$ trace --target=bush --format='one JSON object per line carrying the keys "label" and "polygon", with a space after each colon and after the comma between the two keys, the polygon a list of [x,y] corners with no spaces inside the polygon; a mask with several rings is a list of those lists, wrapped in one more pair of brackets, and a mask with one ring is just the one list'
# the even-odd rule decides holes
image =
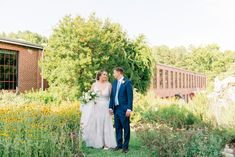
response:
{"label": "bush", "polygon": [[198,156],[203,157],[218,157],[221,155],[221,151],[229,140],[223,137],[223,136],[227,135],[225,134],[223,135],[224,132],[216,130],[209,130],[205,129],[207,130],[199,130],[195,132],[195,133],[186,144],[187,149],[186,153],[188,157]]}
{"label": "bush", "polygon": [[186,135],[185,134],[181,134],[178,132],[174,132],[172,129],[165,125],[161,125],[157,126],[155,125],[151,125],[147,124],[149,125],[143,125],[141,126],[145,128],[144,129],[140,131],[139,129],[137,132],[137,136],[141,139],[142,143],[148,147],[152,153],[151,152],[152,156],[166,157],[171,156],[173,157],[178,156],[183,156],[185,153],[185,149],[184,144],[186,143],[187,139]]}
{"label": "bush", "polygon": [[[152,114],[155,114],[155,112],[159,110],[160,108],[164,107],[171,106],[173,102],[177,105],[180,106],[185,105],[178,101],[173,99],[161,99],[157,97],[155,91],[149,90],[147,93],[143,94],[140,93],[135,90],[134,95],[134,110],[132,118],[131,116],[131,121],[135,123],[139,122],[142,119],[143,115],[152,117],[151,113]],[[153,115],[153,116],[154,118],[155,116]],[[146,115],[147,114],[149,115]]]}
{"label": "bush", "polygon": [[44,91],[38,90],[40,91],[30,91],[23,93],[18,94],[16,93],[5,91],[1,91],[0,96],[0,102],[1,106],[8,105],[14,105],[33,104],[40,104],[44,105],[47,104],[51,104],[55,105],[56,104],[58,105],[65,102],[72,102],[77,100],[77,97],[68,96],[68,95],[66,94],[70,92],[63,92],[61,89],[63,88],[54,88]]}
{"label": "bush", "polygon": [[225,145],[227,143],[233,138],[227,131],[215,130],[207,128],[191,128],[187,130],[183,129],[177,129],[175,130],[168,126],[164,124],[160,125],[145,123],[147,122],[142,122],[137,130],[137,136],[141,139],[142,143],[148,147],[152,153],[152,156],[166,157],[170,156],[175,157],[215,157],[220,156],[221,151]]}
{"label": "bush", "polygon": [[72,95],[69,94],[69,90],[70,91],[73,89],[68,89],[60,87],[53,87],[55,88],[51,88],[45,91],[31,91],[21,95],[23,96],[31,102],[35,103],[44,104],[60,104],[64,102],[72,102],[77,100],[78,98],[76,96]]}
{"label": "bush", "polygon": [[143,119],[147,120],[149,122],[162,124],[161,123],[167,124],[175,129],[178,128],[187,128],[191,125],[202,123],[199,118],[194,115],[185,108],[184,107],[180,107],[176,105],[172,105],[170,106],[169,106],[161,108],[157,111],[148,111],[144,113],[143,114]]}
{"label": "bush", "polygon": [[19,105],[26,104],[30,102],[30,100],[26,98],[22,95],[17,95],[16,93],[5,91],[1,91],[0,94],[0,104],[1,106],[8,105],[16,104]]}

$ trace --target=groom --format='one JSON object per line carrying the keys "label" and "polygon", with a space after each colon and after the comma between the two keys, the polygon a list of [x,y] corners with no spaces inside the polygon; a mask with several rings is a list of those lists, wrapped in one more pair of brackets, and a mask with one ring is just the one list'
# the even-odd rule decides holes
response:
{"label": "groom", "polygon": [[[110,98],[109,109],[110,114],[114,114],[114,120],[116,132],[116,136],[117,146],[114,150],[118,150],[122,149],[122,153],[127,153],[130,139],[130,117],[133,106],[133,91],[131,81],[124,77],[124,72],[123,68],[119,67],[118,67],[114,69],[114,73],[113,74],[116,80],[113,82],[112,87]],[[123,129],[124,131],[124,144],[123,141]]]}

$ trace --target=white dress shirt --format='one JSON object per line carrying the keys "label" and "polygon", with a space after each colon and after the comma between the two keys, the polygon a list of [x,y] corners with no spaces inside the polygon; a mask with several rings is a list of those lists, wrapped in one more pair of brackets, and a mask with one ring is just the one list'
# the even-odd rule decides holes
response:
{"label": "white dress shirt", "polygon": [[[118,84],[120,84],[119,88],[120,90],[120,87],[124,78],[124,76],[123,76],[118,80]],[[128,112],[131,112],[131,109],[127,109]],[[110,110],[112,110],[111,108]],[[117,93],[116,92],[116,94],[117,94]],[[115,97],[116,99],[116,96]]]}

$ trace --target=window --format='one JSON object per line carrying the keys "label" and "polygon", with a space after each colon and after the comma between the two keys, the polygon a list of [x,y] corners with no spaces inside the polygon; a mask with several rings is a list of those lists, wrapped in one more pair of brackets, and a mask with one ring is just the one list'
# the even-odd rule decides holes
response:
{"label": "window", "polygon": [[201,77],[199,75],[199,88],[201,88]]}
{"label": "window", "polygon": [[168,82],[169,84],[168,80],[168,76],[169,78],[168,74],[168,70],[165,70],[165,88],[168,88]]}
{"label": "window", "polygon": [[192,75],[192,88],[194,88],[194,75]]}
{"label": "window", "polygon": [[198,89],[199,85],[199,76],[196,76],[196,86]]}
{"label": "window", "polygon": [[175,88],[178,88],[178,83],[177,72],[175,72]]}
{"label": "window", "polygon": [[4,89],[5,90],[15,90],[17,85],[17,52],[13,51],[0,49],[0,90]]}
{"label": "window", "polygon": [[181,88],[181,73],[179,73],[179,88]]}
{"label": "window", "polygon": [[202,79],[203,78],[199,77],[199,88],[202,88]]}
{"label": "window", "polygon": [[203,82],[203,86],[205,89],[206,85],[206,78],[204,76]]}
{"label": "window", "polygon": [[189,73],[189,88],[191,88],[191,75]]}
{"label": "window", "polygon": [[170,83],[172,89],[173,87],[173,82],[174,80],[173,75],[173,71],[171,71],[171,80]]}
{"label": "window", "polygon": [[183,73],[183,88],[185,88],[185,73]]}
{"label": "window", "polygon": [[159,70],[160,82],[160,88],[163,88],[163,70],[161,69]]}
{"label": "window", "polygon": [[188,88],[188,84],[189,82],[188,78],[188,74],[186,74],[186,88]]}
{"label": "window", "polygon": [[154,71],[153,82],[153,88],[157,88],[157,70]]}

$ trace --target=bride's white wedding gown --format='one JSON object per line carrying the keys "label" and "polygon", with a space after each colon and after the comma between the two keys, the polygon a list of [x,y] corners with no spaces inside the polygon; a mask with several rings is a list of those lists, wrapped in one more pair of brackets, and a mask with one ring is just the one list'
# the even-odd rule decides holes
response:
{"label": "bride's white wedding gown", "polygon": [[109,107],[108,109],[110,93],[108,84],[104,89],[98,89],[97,85],[95,84],[93,88],[94,91],[99,91],[100,95],[99,93],[98,99],[97,97],[94,103],[94,101],[89,102],[89,103],[82,106],[81,109],[82,114],[81,119],[82,131],[83,139],[88,147],[99,148],[106,147],[110,148],[114,148],[116,147],[116,143],[115,139],[114,130],[112,122],[112,117],[109,113]]}

